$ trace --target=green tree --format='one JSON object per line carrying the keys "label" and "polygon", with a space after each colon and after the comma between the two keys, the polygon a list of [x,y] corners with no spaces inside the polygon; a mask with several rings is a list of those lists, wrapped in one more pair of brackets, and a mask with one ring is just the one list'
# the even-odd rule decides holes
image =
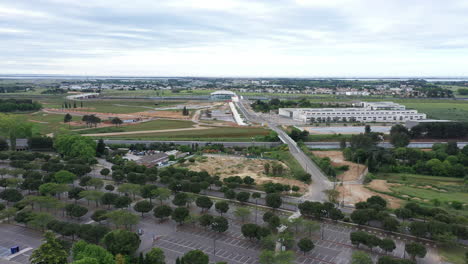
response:
{"label": "green tree", "polygon": [[[82,240],[75,243],[72,248],[72,257],[75,262],[72,263],[89,263],[90,260],[95,260],[97,264],[115,264],[114,257],[112,254],[102,247],[97,245],[88,243]],[[81,260],[83,262],[77,262]]]}
{"label": "green tree", "polygon": [[107,192],[103,194],[101,198],[101,204],[103,205],[107,205],[109,209],[111,205],[115,204],[116,200],[120,197],[118,195],[114,193]]}
{"label": "green tree", "polygon": [[64,117],[64,123],[68,123],[72,121],[72,117],[68,112]]}
{"label": "green tree", "polygon": [[15,115],[8,115],[0,113],[0,136],[4,136],[10,140],[10,148],[12,151],[16,151],[16,141],[17,137],[22,137],[27,138],[31,137],[32,133],[32,124]]}
{"label": "green tree", "polygon": [[10,218],[15,216],[18,209],[14,207],[9,207],[11,208],[5,208],[7,209],[0,210],[0,220],[7,219],[7,223],[11,222],[10,221]]}
{"label": "green tree", "polygon": [[169,189],[165,188],[159,188],[157,189],[152,191],[157,198],[159,201],[160,199],[160,203],[162,206],[163,201],[168,200],[171,194],[171,191]]}
{"label": "green tree", "polygon": [[373,262],[370,256],[367,254],[361,251],[357,251],[352,254],[351,264],[373,264]]}
{"label": "green tree", "polygon": [[312,240],[311,240],[307,238],[304,238],[300,240],[297,245],[300,250],[305,254],[310,251],[314,248],[314,244],[313,244]]}
{"label": "green tree", "polygon": [[118,210],[110,212],[107,215],[108,219],[117,226],[124,226],[128,228],[129,227],[138,224],[139,220],[140,220],[138,216],[128,211],[124,210]]}
{"label": "green tree", "polygon": [[229,225],[228,221],[225,217],[219,216],[215,217],[214,217],[212,222],[211,225],[211,229],[216,232],[221,233],[225,232],[229,227]]}
{"label": "green tree", "polygon": [[173,220],[181,225],[182,224],[188,219],[189,215],[189,211],[187,208],[183,207],[177,207],[172,213],[171,217]]}
{"label": "green tree", "polygon": [[110,251],[114,255],[116,254],[131,255],[137,250],[141,242],[137,234],[126,230],[114,230],[105,235],[102,242],[106,249]]}
{"label": "green tree", "polygon": [[386,252],[386,253],[391,252],[395,249],[396,249],[396,245],[394,241],[390,239],[386,238],[385,238],[381,240],[380,241],[379,247]]}
{"label": "green tree", "polygon": [[404,147],[408,146],[408,145],[410,142],[410,138],[408,134],[404,133],[396,133],[390,136],[390,142],[395,148]]}
{"label": "green tree", "polygon": [[120,196],[115,200],[114,205],[117,208],[127,208],[131,204],[132,200],[130,197],[126,196]]}
{"label": "green tree", "polygon": [[46,232],[44,235],[44,243],[35,250],[33,252],[29,259],[32,264],[60,264],[67,263],[67,259],[68,255],[61,243],[57,240],[52,232]]}
{"label": "green tree", "polygon": [[237,192],[236,198],[240,203],[244,203],[248,201],[250,197],[250,193],[248,192],[239,192],[238,194]]}
{"label": "green tree", "polygon": [[198,207],[202,208],[202,212],[209,209],[213,206],[213,202],[209,197],[205,196],[201,196],[196,199],[196,202],[195,202]]}
{"label": "green tree", "polygon": [[172,212],[172,208],[170,206],[166,205],[161,205],[157,207],[156,207],[153,212],[155,217],[159,218],[160,220],[161,221],[166,218],[170,216],[171,216]]}
{"label": "green tree", "polygon": [[54,146],[57,151],[63,155],[71,157],[82,158],[86,160],[91,160],[95,158],[96,152],[96,145],[95,141],[90,138],[74,134],[57,134],[54,141]]}
{"label": "green tree", "polygon": [[146,253],[145,257],[144,264],[165,264],[165,256],[163,251],[159,248],[153,248],[148,252]]}
{"label": "green tree", "polygon": [[101,168],[100,174],[106,178],[110,173],[110,170],[107,168],[103,168],[102,170]]}
{"label": "green tree", "polygon": [[224,213],[225,213],[229,210],[229,206],[228,202],[224,201],[219,201],[215,203],[215,207],[216,211],[222,215]]}
{"label": "green tree", "polygon": [[240,218],[242,223],[244,223],[246,218],[250,216],[251,212],[249,208],[243,207],[237,207],[234,213],[235,216]]}
{"label": "green tree", "polygon": [[207,255],[200,250],[193,250],[184,254],[184,255],[181,259],[182,263],[187,264],[207,264],[209,263],[209,259],[208,255]]}
{"label": "green tree", "polygon": [[89,201],[94,201],[96,205],[96,207],[98,206],[99,202],[104,194],[103,192],[95,190],[86,190],[81,192],[80,191],[80,196],[85,199]]}
{"label": "green tree", "polygon": [[266,204],[268,206],[274,209],[275,209],[279,208],[282,204],[282,200],[280,195],[276,193],[269,193],[271,194],[267,194],[265,198]]}
{"label": "green tree", "polygon": [[186,206],[188,201],[188,195],[185,193],[180,192],[175,195],[173,201],[172,201],[174,205],[179,206]]}
{"label": "green tree", "polygon": [[7,203],[7,204],[10,202],[17,202],[23,199],[23,196],[18,190],[14,189],[6,189],[1,192],[0,193],[0,198],[8,202]]}
{"label": "green tree", "polygon": [[32,218],[28,221],[28,225],[29,225],[32,227],[37,228],[43,231],[45,230],[49,222],[52,222],[50,221],[54,220],[54,217],[48,213],[44,213],[40,212],[32,215]]}
{"label": "green tree", "polygon": [[60,170],[54,174],[55,181],[60,184],[71,184],[76,179],[76,175],[68,171],[64,170]]}
{"label": "green tree", "polygon": [[211,215],[205,214],[201,216],[200,217],[198,220],[200,225],[206,228],[206,227],[211,226],[211,225],[213,221],[213,216]]}
{"label": "green tree", "polygon": [[141,186],[137,184],[128,183],[124,183],[126,184],[123,184],[118,187],[118,191],[122,193],[129,194],[130,194],[133,196],[133,200],[137,194],[140,194]]}
{"label": "green tree", "polygon": [[143,214],[149,212],[153,209],[153,205],[148,201],[147,200],[143,200],[138,202],[134,205],[134,210],[141,213],[143,218]]}
{"label": "green tree", "polygon": [[421,244],[414,242],[413,242],[405,245],[405,251],[411,256],[412,260],[415,260],[417,258],[415,257],[424,258],[427,252],[426,248]]}

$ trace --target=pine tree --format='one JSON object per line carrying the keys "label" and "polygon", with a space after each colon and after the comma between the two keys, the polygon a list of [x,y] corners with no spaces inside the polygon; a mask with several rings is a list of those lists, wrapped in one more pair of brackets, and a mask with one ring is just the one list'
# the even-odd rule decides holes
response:
{"label": "pine tree", "polygon": [[40,264],[44,263],[51,264],[62,264],[67,262],[67,258],[68,254],[64,249],[61,243],[57,240],[52,232],[46,232],[44,236],[45,236],[44,242],[38,249],[34,250],[30,258],[30,262],[33,264]]}
{"label": "pine tree", "polygon": [[81,100],[80,105],[81,103],[81,108],[83,108],[83,102]]}
{"label": "pine tree", "polygon": [[73,108],[77,108],[76,103],[75,101],[73,107]]}

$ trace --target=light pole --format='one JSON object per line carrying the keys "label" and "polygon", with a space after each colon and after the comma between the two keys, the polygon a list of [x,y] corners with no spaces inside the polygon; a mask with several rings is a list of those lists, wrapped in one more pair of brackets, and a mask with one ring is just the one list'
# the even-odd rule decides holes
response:
{"label": "light pole", "polygon": [[[213,239],[213,255],[216,256],[216,238],[217,236],[216,233]],[[219,223],[215,222],[213,223],[212,224],[212,229],[216,230],[216,228],[218,224]]]}

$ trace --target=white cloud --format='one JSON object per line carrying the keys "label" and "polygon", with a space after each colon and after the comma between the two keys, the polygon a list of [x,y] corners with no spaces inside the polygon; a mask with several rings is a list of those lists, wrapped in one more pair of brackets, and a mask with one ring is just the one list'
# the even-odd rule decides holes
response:
{"label": "white cloud", "polygon": [[178,0],[163,1],[143,0],[98,0],[88,1],[38,0],[22,5],[20,0],[9,6],[0,5],[0,50],[9,50],[0,54],[0,71],[7,73],[53,73],[98,75],[103,74],[229,76],[303,76],[436,75],[468,75],[468,41],[466,29],[468,25],[468,7],[461,1],[416,0],[412,1],[352,0]]}

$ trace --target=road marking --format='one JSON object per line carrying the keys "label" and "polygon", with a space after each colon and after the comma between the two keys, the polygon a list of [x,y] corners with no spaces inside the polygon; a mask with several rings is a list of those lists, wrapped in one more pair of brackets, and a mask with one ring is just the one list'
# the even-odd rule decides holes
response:
{"label": "road marking", "polygon": [[15,257],[20,255],[28,251],[34,249],[30,247],[26,247],[28,248],[25,248],[16,253],[6,257],[4,257],[4,259],[9,260],[10,260]]}

